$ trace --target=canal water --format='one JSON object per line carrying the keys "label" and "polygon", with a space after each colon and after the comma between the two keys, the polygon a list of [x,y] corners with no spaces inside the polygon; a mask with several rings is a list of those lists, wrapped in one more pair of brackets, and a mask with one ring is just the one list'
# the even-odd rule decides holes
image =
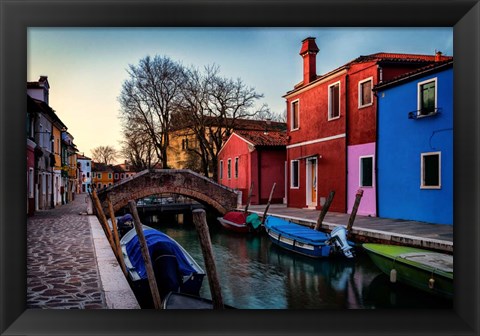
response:
{"label": "canal water", "polygon": [[[259,235],[234,233],[224,229],[217,223],[209,223],[213,251],[222,292],[224,303],[240,309],[371,309],[394,308],[423,308],[433,309],[454,307],[452,301],[439,298],[399,283],[391,284],[387,276],[382,273],[359,248],[355,260],[347,260],[343,258],[323,259],[313,259],[284,250],[272,244],[265,233]],[[184,247],[201,266],[205,268],[197,231],[193,225],[161,224],[155,221],[156,216],[142,219],[144,223],[169,235]],[[200,291],[203,297],[211,298],[207,276]]]}

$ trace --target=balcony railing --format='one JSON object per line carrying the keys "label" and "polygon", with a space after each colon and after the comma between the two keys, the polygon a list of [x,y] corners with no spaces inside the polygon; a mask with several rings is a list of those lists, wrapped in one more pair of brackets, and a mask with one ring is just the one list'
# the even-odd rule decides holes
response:
{"label": "balcony railing", "polygon": [[439,115],[441,111],[441,108],[435,108],[433,109],[423,110],[419,110],[408,112],[408,119],[418,119],[426,117],[431,117]]}

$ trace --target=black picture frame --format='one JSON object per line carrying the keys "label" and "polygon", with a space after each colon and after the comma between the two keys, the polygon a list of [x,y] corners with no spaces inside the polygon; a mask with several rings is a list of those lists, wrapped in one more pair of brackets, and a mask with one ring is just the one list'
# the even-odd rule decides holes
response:
{"label": "black picture frame", "polygon": [[[480,7],[478,0],[436,1],[427,0],[405,1],[394,0],[328,1],[207,0],[145,1],[126,0],[118,1],[18,1],[0,0],[0,53],[0,107],[0,188],[0,331],[2,335],[270,335],[479,335],[479,287],[479,159]],[[291,27],[337,26],[342,27],[426,27],[445,26],[454,27],[454,104],[455,108],[454,129],[454,233],[455,287],[454,310],[342,310],[334,311],[312,310],[258,310],[181,312],[144,310],[90,310],[82,311],[60,310],[26,310],[26,209],[25,199],[26,181],[25,174],[26,160],[24,127],[26,114],[25,98],[27,27],[63,27],[144,27],[148,26]]]}

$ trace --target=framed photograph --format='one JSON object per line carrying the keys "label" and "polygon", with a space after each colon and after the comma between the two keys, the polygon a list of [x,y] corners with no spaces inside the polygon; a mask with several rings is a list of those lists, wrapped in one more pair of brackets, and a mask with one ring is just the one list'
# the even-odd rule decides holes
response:
{"label": "framed photograph", "polygon": [[[288,335],[479,335],[480,329],[477,314],[479,310],[479,221],[479,149],[480,35],[480,5],[477,0],[445,1],[420,0],[413,2],[385,1],[256,1],[154,1],[49,1],[41,0],[30,2],[0,0],[2,19],[0,25],[0,188],[0,335]],[[454,126],[453,130],[454,148],[454,205],[453,218],[454,240],[454,296],[453,309],[353,309],[350,305],[344,309],[305,309],[300,304],[293,309],[250,309],[211,311],[177,311],[94,309],[79,310],[61,309],[27,309],[26,230],[25,194],[27,190],[25,140],[26,111],[25,90],[27,63],[28,29],[51,28],[85,28],[154,27],[199,29],[208,28],[265,28],[334,27],[366,28],[385,27],[398,28],[453,27]],[[362,153],[358,179],[362,185],[372,186],[373,157]],[[370,92],[371,80],[367,78],[359,83],[358,108],[369,108],[372,94],[360,94],[360,89]],[[333,104],[328,117],[334,121],[342,114],[341,106]],[[437,188],[440,183],[434,173],[422,187]],[[339,82],[328,83],[329,96],[338,97]],[[231,163],[225,160],[224,165],[233,171],[232,176],[238,176],[238,160]],[[441,157],[434,152],[424,159],[424,164],[435,164]],[[309,174],[311,184],[316,183],[318,177]],[[308,158],[311,166],[317,165],[317,159]],[[427,81],[421,84],[427,89],[434,85]],[[309,202],[318,201],[310,191]],[[298,100],[293,99],[289,104],[297,108]]]}

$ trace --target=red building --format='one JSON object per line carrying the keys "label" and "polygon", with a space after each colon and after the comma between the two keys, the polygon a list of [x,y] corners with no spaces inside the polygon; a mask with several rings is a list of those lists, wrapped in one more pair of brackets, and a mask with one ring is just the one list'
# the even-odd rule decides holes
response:
{"label": "red building", "polygon": [[[375,167],[376,119],[377,103],[372,91],[374,85],[434,62],[438,59],[448,59],[440,54],[434,55],[424,55],[380,53],[359,57],[352,61],[323,75],[316,75],[316,57],[319,49],[312,36],[302,41],[300,55],[303,60],[303,80],[285,95],[287,106],[287,131],[288,135],[287,156],[288,179],[287,200],[288,206],[293,207],[320,209],[331,190],[336,192],[330,211],[339,212],[350,212],[356,192],[359,188],[364,189],[364,196],[359,210],[360,214],[376,214]],[[357,176],[350,180],[349,176]]]}
{"label": "red building", "polygon": [[221,149],[218,156],[219,167],[218,182],[228,187],[242,191],[242,203],[246,204],[250,187],[253,182],[251,204],[267,204],[273,183],[277,183],[272,198],[272,203],[282,203],[285,196],[285,172],[286,150],[287,137],[285,132],[277,131],[237,130],[232,133]]}

